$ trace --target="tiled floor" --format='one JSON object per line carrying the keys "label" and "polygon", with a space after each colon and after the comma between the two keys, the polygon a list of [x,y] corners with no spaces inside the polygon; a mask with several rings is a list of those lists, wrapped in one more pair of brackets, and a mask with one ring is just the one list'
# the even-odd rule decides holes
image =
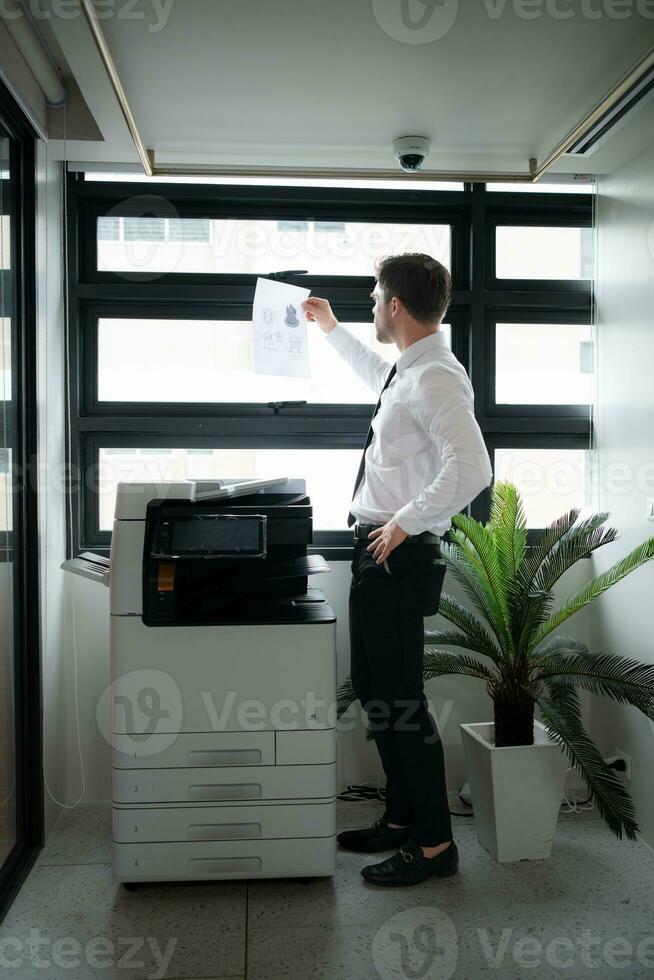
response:
{"label": "tiled floor", "polygon": [[[521,978],[654,977],[653,852],[643,844],[616,841],[593,814],[561,817],[554,855],[549,861],[499,865],[478,845],[472,819],[455,818],[455,832],[462,859],[460,875],[409,889],[383,890],[363,883],[358,870],[371,859],[363,855],[340,853],[337,878],[302,882],[213,883],[152,886],[131,894],[112,881],[110,867],[110,811],[108,805],[83,805],[65,815],[0,929],[0,975],[22,980],[85,980],[89,978],[247,978],[251,980],[379,980],[477,980],[482,977]],[[340,826],[366,825],[380,813],[379,803],[340,803]]]}

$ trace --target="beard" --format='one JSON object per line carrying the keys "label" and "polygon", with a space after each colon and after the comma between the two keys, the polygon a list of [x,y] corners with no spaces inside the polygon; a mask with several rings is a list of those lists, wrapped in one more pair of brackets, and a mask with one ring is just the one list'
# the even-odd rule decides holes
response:
{"label": "beard", "polygon": [[376,338],[377,342],[384,344],[385,343],[392,343],[392,335],[388,324],[380,320],[376,320],[374,325],[375,327]]}

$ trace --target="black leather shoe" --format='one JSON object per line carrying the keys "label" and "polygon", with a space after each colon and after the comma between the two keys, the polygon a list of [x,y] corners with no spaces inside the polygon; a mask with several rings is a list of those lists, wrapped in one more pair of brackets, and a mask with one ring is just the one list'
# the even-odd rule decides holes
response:
{"label": "black leather shoe", "polygon": [[385,817],[381,817],[371,828],[343,831],[337,835],[337,840],[340,847],[348,850],[366,853],[372,853],[395,849],[403,845],[410,839],[412,830],[410,827],[402,828],[389,828]]}
{"label": "black leather shoe", "polygon": [[458,850],[454,841],[442,852],[434,858],[425,857],[420,846],[410,839],[406,845],[390,858],[378,864],[366,866],[361,871],[362,876],[370,883],[391,886],[406,886],[420,883],[432,876],[443,878],[456,874],[459,865]]}

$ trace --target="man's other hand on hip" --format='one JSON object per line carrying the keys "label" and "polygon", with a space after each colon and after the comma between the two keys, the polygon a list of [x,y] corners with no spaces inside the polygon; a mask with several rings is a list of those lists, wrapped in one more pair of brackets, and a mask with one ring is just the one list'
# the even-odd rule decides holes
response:
{"label": "man's other hand on hip", "polygon": [[368,538],[371,542],[367,549],[373,556],[378,564],[382,564],[387,559],[388,555],[406,539],[408,535],[396,522],[392,517],[387,523],[369,533]]}

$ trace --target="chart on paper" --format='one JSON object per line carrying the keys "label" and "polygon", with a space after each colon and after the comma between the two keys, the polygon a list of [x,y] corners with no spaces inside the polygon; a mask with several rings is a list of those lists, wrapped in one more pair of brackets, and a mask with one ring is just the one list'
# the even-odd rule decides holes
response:
{"label": "chart on paper", "polygon": [[310,295],[310,290],[274,280],[259,278],[257,282],[254,301],[252,322],[253,330],[253,361],[255,374],[281,375],[288,377],[310,377],[306,318],[301,304]]}

